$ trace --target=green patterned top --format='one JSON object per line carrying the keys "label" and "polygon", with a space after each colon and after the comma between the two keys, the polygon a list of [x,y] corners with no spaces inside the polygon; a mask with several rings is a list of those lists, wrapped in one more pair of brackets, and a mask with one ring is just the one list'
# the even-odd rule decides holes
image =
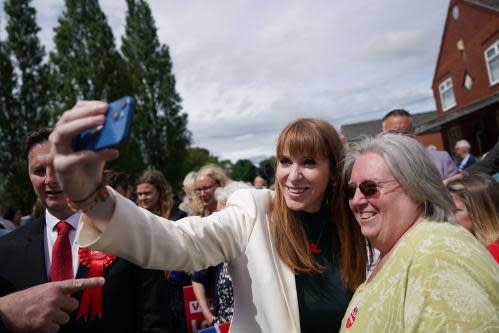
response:
{"label": "green patterned top", "polygon": [[348,307],[343,319],[340,332],[347,333],[359,332],[363,333],[418,332],[499,332],[499,267],[483,245],[463,228],[446,223],[439,223],[424,221],[408,232],[398,244],[384,266],[370,282],[362,284],[356,291]]}

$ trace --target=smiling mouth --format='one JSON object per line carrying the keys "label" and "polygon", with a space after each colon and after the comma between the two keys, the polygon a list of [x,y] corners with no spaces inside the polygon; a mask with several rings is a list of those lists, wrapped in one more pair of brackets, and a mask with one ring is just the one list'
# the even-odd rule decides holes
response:
{"label": "smiling mouth", "polygon": [[294,187],[286,186],[287,190],[292,194],[296,194],[297,195],[301,194],[308,190],[308,188],[304,187]]}
{"label": "smiling mouth", "polygon": [[363,212],[359,214],[359,216],[361,221],[368,221],[374,218],[378,214],[375,212]]}

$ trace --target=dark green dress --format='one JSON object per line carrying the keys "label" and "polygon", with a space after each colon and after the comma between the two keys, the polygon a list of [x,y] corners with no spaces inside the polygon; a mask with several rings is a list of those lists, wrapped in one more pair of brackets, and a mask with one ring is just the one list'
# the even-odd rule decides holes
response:
{"label": "dark green dress", "polygon": [[300,274],[296,276],[296,286],[299,309],[301,333],[324,332],[338,332],[347,307],[352,296],[352,292],[345,289],[342,284],[339,271],[331,254],[332,250],[332,242],[338,242],[338,237],[331,232],[332,228],[328,228],[328,224],[325,219],[327,214],[319,212],[315,214],[300,213],[309,241],[316,244],[319,253],[314,254],[315,259],[326,268],[321,274]]}

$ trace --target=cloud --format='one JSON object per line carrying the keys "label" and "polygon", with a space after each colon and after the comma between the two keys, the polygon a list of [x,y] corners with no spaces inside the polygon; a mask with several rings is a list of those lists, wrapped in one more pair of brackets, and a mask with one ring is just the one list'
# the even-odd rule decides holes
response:
{"label": "cloud", "polygon": [[[412,112],[427,111],[435,108],[430,88],[449,0],[422,0],[417,2],[406,0],[369,0],[358,2],[342,0],[293,1],[277,0],[173,1],[151,0],[150,4],[157,27],[160,41],[169,46],[178,90],[183,99],[183,109],[189,116],[189,128],[193,134],[194,144],[208,149],[217,156],[234,160],[241,158],[257,159],[273,153],[276,138],[279,132],[288,122],[297,117],[316,116],[330,120],[338,129],[342,124],[379,118],[392,107],[406,107]],[[53,48],[52,31],[62,10],[62,0],[35,0],[39,22],[42,27],[41,39],[48,49]],[[119,45],[125,22],[126,2],[109,0],[100,2]]]}

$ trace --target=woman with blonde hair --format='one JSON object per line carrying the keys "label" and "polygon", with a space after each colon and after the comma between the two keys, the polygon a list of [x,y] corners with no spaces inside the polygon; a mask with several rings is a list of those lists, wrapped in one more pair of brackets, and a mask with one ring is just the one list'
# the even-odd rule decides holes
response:
{"label": "woman with blonde hair", "polygon": [[478,240],[484,244],[495,259],[499,264],[499,184],[491,177],[485,174],[478,173],[451,181],[447,186],[453,197],[457,210],[455,214],[457,222],[471,232]]}
{"label": "woman with blonde hair", "polygon": [[[100,186],[104,161],[117,158],[117,150],[85,151],[74,152],[70,144],[80,131],[100,125],[108,105],[100,102],[80,102],[73,110],[68,111],[61,117],[51,138],[56,175],[69,199],[78,203],[83,212],[78,234],[78,241],[81,246],[113,253],[145,267],[195,271],[224,262],[228,263],[233,282],[235,306],[230,332],[310,332],[337,331],[353,290],[365,280],[367,258],[366,243],[343,195],[343,181],[341,175],[343,155],[343,145],[334,127],[324,120],[306,118],[293,121],[282,130],[277,143],[276,191],[251,189],[236,191],[227,202],[227,208],[203,218],[192,216],[175,223],[164,223],[162,219],[136,207],[111,189]],[[84,175],[87,182],[80,182]]]}
{"label": "woman with blonde hair", "polygon": [[197,172],[191,171],[184,177],[183,184],[183,189],[186,196],[186,200],[185,200],[179,205],[179,209],[187,213],[188,216],[199,216],[203,214],[204,207],[199,199],[196,194],[195,185],[196,178]]}
{"label": "woman with blonde hair", "polygon": [[203,211],[202,216],[207,216],[216,211],[217,203],[215,196],[215,192],[217,188],[225,186],[230,180],[221,167],[215,164],[207,164],[200,169],[196,174],[195,185],[195,189],[197,197],[203,206]]}

